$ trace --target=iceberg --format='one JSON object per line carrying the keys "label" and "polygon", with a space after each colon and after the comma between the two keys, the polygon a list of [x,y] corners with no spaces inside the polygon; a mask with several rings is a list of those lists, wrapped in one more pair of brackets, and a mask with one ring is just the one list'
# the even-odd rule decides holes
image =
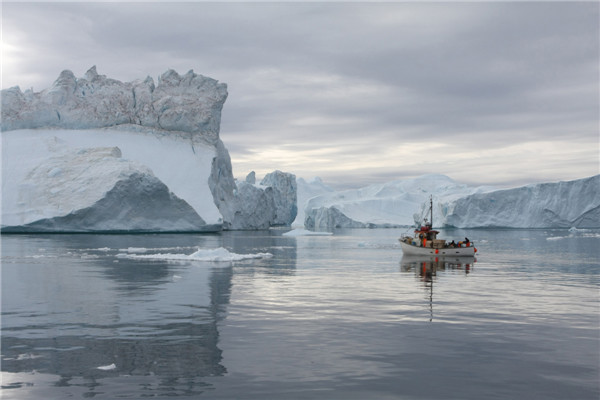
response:
{"label": "iceberg", "polygon": [[[420,215],[415,216],[432,195],[435,199],[451,200],[474,193],[492,189],[488,187],[471,187],[456,182],[444,175],[436,174],[430,174],[413,179],[392,181],[382,184],[376,184],[357,189],[326,193],[309,199],[305,207],[305,216],[304,225],[308,229],[330,230],[336,228],[383,228],[413,225]],[[436,210],[433,219],[439,221],[443,210]]]}
{"label": "iceberg", "polygon": [[444,225],[461,228],[468,227],[550,228],[600,228],[600,174],[592,177],[571,181],[528,185],[523,187],[469,195],[448,203],[445,207],[446,212],[443,218]]}
{"label": "iceberg", "polygon": [[296,178],[294,174],[277,171],[267,174],[259,184],[255,184],[255,174],[253,170],[243,182],[236,182],[224,189],[217,189],[222,197],[219,208],[224,217],[226,229],[239,230],[267,229],[272,226],[290,226],[296,217],[297,211],[297,195]]}
{"label": "iceberg", "polygon": [[334,189],[325,184],[320,177],[315,177],[309,180],[298,177],[296,180],[297,192],[297,214],[296,219],[292,222],[292,226],[297,227],[304,227],[305,213],[305,208],[309,200],[323,194],[334,192]]}
{"label": "iceberg", "polygon": [[228,152],[219,136],[221,111],[227,95],[227,85],[190,71],[182,76],[171,69],[160,76],[156,86],[150,77],[132,82],[122,82],[100,75],[93,66],[82,78],[76,78],[71,71],[63,71],[51,87],[38,93],[16,87],[1,91],[2,169],[2,231],[85,232],[110,231],[208,231],[224,229],[261,229],[276,224],[290,224],[296,209],[294,179],[284,174],[265,183],[265,187],[258,191],[236,186]]}
{"label": "iceberg", "polygon": [[535,184],[517,188],[500,190],[490,186],[473,187],[455,182],[445,175],[429,174],[417,178],[372,185],[358,189],[326,193],[307,199],[304,208],[304,225],[306,229],[329,230],[339,228],[379,228],[403,226],[411,226],[422,222],[425,217],[429,218],[428,212],[429,196],[433,197],[433,226],[462,228],[485,227],[529,228],[600,228],[600,175],[567,182]]}
{"label": "iceberg", "polygon": [[[218,207],[219,199],[214,197],[209,182],[214,168],[220,164],[226,151],[219,137],[221,109],[227,96],[226,85],[190,71],[182,76],[171,70],[162,74],[156,87],[152,79],[125,83],[100,75],[93,66],[82,78],[76,79],[71,71],[63,71],[51,87],[38,93],[28,90],[23,93],[18,87],[2,90],[2,231],[36,230],[53,232],[72,231],[193,231],[220,230],[223,223]],[[216,186],[226,186],[233,176],[221,173]]]}
{"label": "iceberg", "polygon": [[263,187],[271,188],[274,214],[271,226],[290,226],[297,216],[297,190],[296,175],[277,170],[267,174],[259,184]]}

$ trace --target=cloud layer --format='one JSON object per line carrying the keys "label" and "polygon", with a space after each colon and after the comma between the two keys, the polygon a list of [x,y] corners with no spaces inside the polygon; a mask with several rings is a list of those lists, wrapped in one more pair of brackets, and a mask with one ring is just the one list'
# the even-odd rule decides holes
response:
{"label": "cloud layer", "polygon": [[259,176],[276,168],[307,177],[318,175],[338,186],[356,186],[439,171],[463,182],[508,185],[579,178],[599,173],[599,3],[404,3],[3,3],[3,88],[16,85],[38,91],[50,85],[62,69],[71,69],[79,77],[94,64],[100,73],[123,81],[158,75],[170,67],[182,73],[190,69],[227,83],[230,94],[223,111],[221,136],[231,153],[235,173],[241,177],[255,169]]}

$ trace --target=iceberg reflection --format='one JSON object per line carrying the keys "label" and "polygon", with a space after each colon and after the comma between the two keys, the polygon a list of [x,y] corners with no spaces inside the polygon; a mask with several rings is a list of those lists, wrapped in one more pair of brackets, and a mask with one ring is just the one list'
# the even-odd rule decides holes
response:
{"label": "iceberg reflection", "polygon": [[[150,397],[163,396],[197,395],[211,386],[204,381],[206,377],[224,375],[227,371],[222,362],[222,350],[218,347],[219,337],[218,323],[224,318],[231,293],[233,270],[232,264],[190,263],[122,259],[115,257],[120,248],[113,241],[132,239],[126,236],[96,237],[75,235],[33,236],[32,238],[3,236],[2,301],[2,368],[4,388],[18,389],[24,396],[53,398],[59,395],[89,397],[103,392],[107,385],[124,385],[120,392],[145,393]],[[62,389],[41,393],[39,382],[55,381],[49,386]],[[165,246],[164,237],[161,243],[145,235],[146,247]],[[18,246],[10,246],[11,241],[18,241]]]}

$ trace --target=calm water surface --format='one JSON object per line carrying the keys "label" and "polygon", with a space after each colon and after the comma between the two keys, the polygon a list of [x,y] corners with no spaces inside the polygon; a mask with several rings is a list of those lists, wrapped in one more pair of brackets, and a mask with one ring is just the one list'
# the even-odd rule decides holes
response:
{"label": "calm water surface", "polygon": [[[457,240],[469,236],[479,250],[476,260],[440,260],[403,258],[397,239],[404,230],[340,230],[332,236],[285,237],[282,230],[251,232],[226,232],[216,235],[2,235],[1,318],[2,399],[131,398],[298,399],[599,399],[600,346],[600,230],[444,230],[441,236]],[[273,257],[232,262],[176,261],[127,258],[136,254],[187,254],[222,247],[236,254],[272,253]]]}

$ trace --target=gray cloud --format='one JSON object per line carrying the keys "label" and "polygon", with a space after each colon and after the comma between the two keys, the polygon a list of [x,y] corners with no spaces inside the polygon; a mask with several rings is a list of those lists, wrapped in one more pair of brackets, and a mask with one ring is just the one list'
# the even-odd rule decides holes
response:
{"label": "gray cloud", "polygon": [[[50,85],[62,69],[71,69],[79,77],[94,64],[100,73],[122,80],[156,77],[170,67],[184,73],[190,69],[227,83],[230,94],[223,111],[221,136],[231,153],[235,172],[244,176],[250,169],[287,168],[296,174],[329,176],[341,185],[375,182],[440,171],[465,182],[504,184],[578,178],[598,173],[599,4],[562,2],[504,3],[399,3],[3,3],[3,87],[19,85],[40,90]],[[413,161],[427,156],[433,159],[428,163]],[[259,149],[271,149],[272,160]]]}

